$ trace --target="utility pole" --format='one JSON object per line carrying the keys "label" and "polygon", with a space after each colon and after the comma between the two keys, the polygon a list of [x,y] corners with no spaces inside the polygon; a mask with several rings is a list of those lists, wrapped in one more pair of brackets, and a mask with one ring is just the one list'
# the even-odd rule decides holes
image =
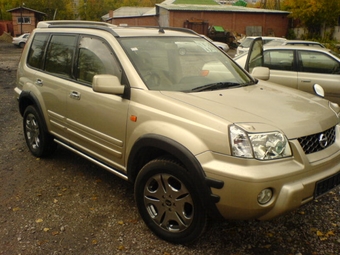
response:
{"label": "utility pole", "polygon": [[24,23],[23,16],[23,6],[25,6],[25,2],[24,4],[21,0],[20,13],[20,20],[21,18],[20,27],[20,31],[21,29],[20,34],[23,34],[23,21]]}
{"label": "utility pole", "polygon": [[22,32],[23,28],[23,14],[22,3],[21,1],[20,12],[21,16],[20,14],[21,17],[20,20],[21,18],[20,29],[21,27],[20,31],[21,29],[20,34],[23,34],[23,30]]}

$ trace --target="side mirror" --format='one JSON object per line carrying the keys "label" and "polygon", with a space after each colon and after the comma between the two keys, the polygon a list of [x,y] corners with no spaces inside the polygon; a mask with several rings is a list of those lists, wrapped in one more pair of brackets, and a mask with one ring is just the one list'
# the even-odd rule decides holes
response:
{"label": "side mirror", "polygon": [[257,67],[253,68],[251,75],[255,78],[257,79],[264,80],[268,80],[270,77],[270,69],[266,67]]}
{"label": "side mirror", "polygon": [[121,84],[117,76],[115,76],[107,74],[99,74],[101,75],[96,75],[93,77],[92,86],[93,91],[101,93],[105,93],[118,95],[122,95],[124,92],[125,86]]}
{"label": "side mirror", "polygon": [[324,98],[324,94],[325,96],[324,90],[322,86],[318,84],[314,84],[313,87],[314,93],[319,96],[323,98]]}

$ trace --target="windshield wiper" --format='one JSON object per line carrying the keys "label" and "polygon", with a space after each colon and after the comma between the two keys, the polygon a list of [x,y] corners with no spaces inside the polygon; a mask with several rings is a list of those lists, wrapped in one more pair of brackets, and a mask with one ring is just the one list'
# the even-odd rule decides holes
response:
{"label": "windshield wiper", "polygon": [[195,92],[199,92],[209,90],[216,90],[226,88],[242,86],[244,85],[242,84],[230,82],[217,82],[219,83],[214,83],[208,84],[194,88],[190,91]]}

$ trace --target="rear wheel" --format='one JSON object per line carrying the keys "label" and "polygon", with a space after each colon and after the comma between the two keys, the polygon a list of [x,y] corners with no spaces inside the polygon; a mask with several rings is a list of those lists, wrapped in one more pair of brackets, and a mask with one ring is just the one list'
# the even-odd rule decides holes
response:
{"label": "rear wheel", "polygon": [[51,154],[56,150],[57,144],[53,141],[53,137],[47,133],[44,129],[43,122],[41,117],[35,107],[29,105],[24,112],[23,121],[23,126],[25,138],[28,147],[30,151],[34,156],[38,157],[42,157],[47,156]]}
{"label": "rear wheel", "polygon": [[195,187],[185,168],[175,161],[167,159],[157,159],[150,162],[144,166],[138,175],[135,184],[135,195],[138,209],[141,216],[146,224],[156,235],[165,240],[174,243],[186,243],[191,242],[198,238],[205,230],[207,222],[207,214],[200,201],[197,191],[197,187]]}

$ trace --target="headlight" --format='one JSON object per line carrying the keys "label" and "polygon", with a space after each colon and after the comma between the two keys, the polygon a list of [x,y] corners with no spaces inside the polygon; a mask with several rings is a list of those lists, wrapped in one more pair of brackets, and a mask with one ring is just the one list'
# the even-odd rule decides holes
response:
{"label": "headlight", "polygon": [[288,141],[284,135],[280,132],[253,133],[248,133],[242,129],[237,126],[233,125],[230,128],[230,140],[232,151],[232,155],[239,157],[252,158],[263,160],[275,159],[279,158],[288,157],[292,155],[290,147]]}

